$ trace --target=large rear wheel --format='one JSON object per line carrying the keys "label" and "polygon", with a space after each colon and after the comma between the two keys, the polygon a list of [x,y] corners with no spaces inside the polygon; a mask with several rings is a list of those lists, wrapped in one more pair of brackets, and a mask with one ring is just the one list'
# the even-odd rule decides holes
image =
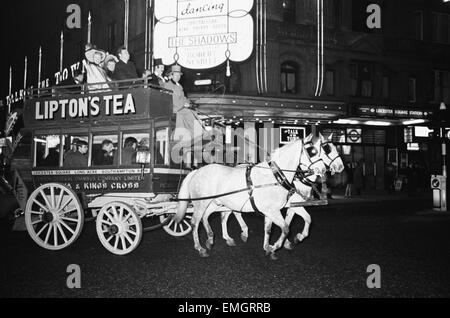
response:
{"label": "large rear wheel", "polygon": [[53,183],[49,183],[41,186],[33,191],[27,202],[25,212],[25,221],[27,230],[32,239],[40,246],[49,250],[60,250],[72,244],[80,236],[84,222],[84,212],[77,196],[71,189],[61,184]]}

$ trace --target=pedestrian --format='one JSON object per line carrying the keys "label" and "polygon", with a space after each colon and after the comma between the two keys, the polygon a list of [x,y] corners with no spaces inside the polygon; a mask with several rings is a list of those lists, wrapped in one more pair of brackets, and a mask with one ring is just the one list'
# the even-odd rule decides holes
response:
{"label": "pedestrian", "polygon": [[362,194],[363,182],[363,161],[364,160],[360,159],[355,166],[353,174],[354,174],[354,186],[356,191],[356,195],[360,195]]}
{"label": "pedestrian", "polygon": [[393,164],[391,163],[387,163],[385,170],[385,189],[387,190],[388,194],[392,194],[394,192],[395,186],[394,181],[395,183],[395,168]]}
{"label": "pedestrian", "polygon": [[345,167],[346,177],[347,175],[346,184],[345,196],[346,198],[350,198],[352,197],[352,193],[354,180],[354,169],[352,163],[347,163]]}

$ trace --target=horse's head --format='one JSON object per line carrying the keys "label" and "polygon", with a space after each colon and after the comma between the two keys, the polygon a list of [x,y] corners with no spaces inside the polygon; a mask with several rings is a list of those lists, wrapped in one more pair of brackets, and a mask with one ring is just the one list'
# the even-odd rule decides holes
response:
{"label": "horse's head", "polygon": [[344,169],[344,165],[335,145],[332,142],[332,134],[327,138],[329,139],[324,138],[322,134],[318,134],[320,135],[320,157],[328,168],[329,168],[332,174],[342,172]]}
{"label": "horse's head", "polygon": [[320,139],[315,137],[311,134],[303,140],[303,145],[302,154],[300,158],[300,164],[299,168],[303,170],[310,170],[314,172],[314,175],[318,175],[323,176],[326,171],[326,166],[325,164],[320,156]]}

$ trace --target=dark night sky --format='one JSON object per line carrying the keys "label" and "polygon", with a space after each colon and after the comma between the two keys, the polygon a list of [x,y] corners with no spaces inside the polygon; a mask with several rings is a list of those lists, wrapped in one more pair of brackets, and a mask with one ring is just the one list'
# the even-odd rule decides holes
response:
{"label": "dark night sky", "polygon": [[[80,4],[83,16],[87,10],[83,10],[83,4],[91,0],[8,0],[2,3],[1,16],[1,35],[3,52],[0,67],[0,98],[5,102],[5,98],[8,94],[9,84],[9,67],[13,66],[13,92],[23,89],[24,69],[24,57],[28,56],[28,75],[27,86],[37,86],[38,54],[40,44],[43,49],[43,79],[58,71],[59,59],[60,35],[61,30],[65,30],[65,44],[68,44],[71,39],[78,38],[81,32],[86,30],[66,30],[65,25],[65,20],[68,15],[65,10],[70,3]],[[3,121],[0,117],[0,129],[3,125]],[[86,28],[84,18],[82,27]]]}

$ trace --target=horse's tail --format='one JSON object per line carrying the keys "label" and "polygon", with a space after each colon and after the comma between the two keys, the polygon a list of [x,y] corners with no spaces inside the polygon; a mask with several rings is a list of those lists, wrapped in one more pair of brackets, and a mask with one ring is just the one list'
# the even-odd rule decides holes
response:
{"label": "horse's tail", "polygon": [[184,218],[188,205],[188,200],[186,199],[190,199],[189,183],[190,183],[191,178],[195,175],[196,171],[192,171],[192,172],[188,174],[182,183],[182,184],[179,191],[178,198],[178,199],[182,200],[178,202],[177,211],[177,212],[173,219],[178,223]]}

